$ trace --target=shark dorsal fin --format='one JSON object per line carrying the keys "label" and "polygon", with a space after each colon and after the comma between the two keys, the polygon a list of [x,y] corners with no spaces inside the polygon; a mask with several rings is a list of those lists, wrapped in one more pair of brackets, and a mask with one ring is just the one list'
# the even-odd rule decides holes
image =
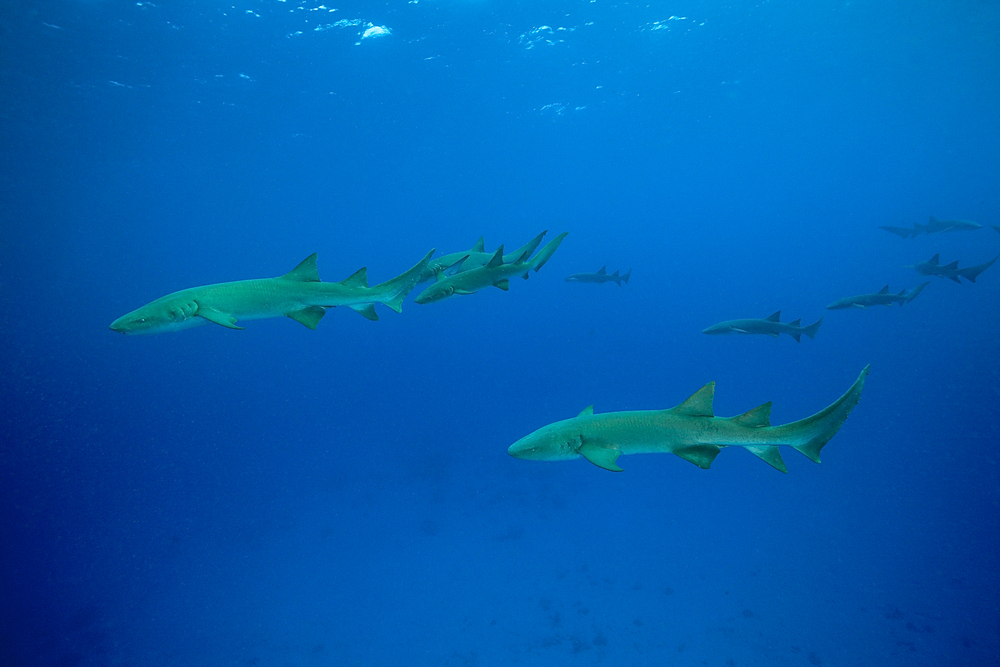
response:
{"label": "shark dorsal fin", "polygon": [[471,249],[472,252],[485,252],[484,247],[484,238],[485,237],[481,236]]}
{"label": "shark dorsal fin", "polygon": [[935,254],[929,261],[930,264],[934,264],[935,265],[939,264],[939,254]]}
{"label": "shark dorsal fin", "polygon": [[790,326],[797,327],[801,326],[801,318],[796,320],[789,323]]}
{"label": "shark dorsal fin", "polygon": [[775,322],[780,322],[780,318],[781,312],[780,310],[774,313],[768,317],[767,316],[766,321]]}
{"label": "shark dorsal fin", "polygon": [[603,266],[596,272],[599,276],[600,275],[606,274],[606,265],[604,266]]}
{"label": "shark dorsal fin", "polygon": [[346,279],[342,280],[339,284],[346,287],[363,287],[367,288],[368,286],[366,267],[363,267],[357,271]]}
{"label": "shark dorsal fin", "polygon": [[578,417],[589,416],[593,415],[593,407],[592,405],[585,408],[577,415]]}
{"label": "shark dorsal fin", "polygon": [[877,293],[880,294],[887,294],[889,290],[889,285],[887,284]]}
{"label": "shark dorsal fin", "polygon": [[755,428],[764,427],[768,427],[771,425],[769,420],[772,403],[768,402],[743,414],[735,417],[730,418],[730,420],[743,426]]}
{"label": "shark dorsal fin", "polygon": [[317,253],[313,253],[301,262],[290,272],[282,276],[283,279],[302,282],[321,282],[318,273],[316,263]]}
{"label": "shark dorsal fin", "polygon": [[931,215],[930,217],[929,215],[929,224],[934,224],[939,222],[939,221],[935,216]]}
{"label": "shark dorsal fin", "polygon": [[487,268],[495,268],[503,264],[503,245],[501,245],[496,251],[487,264]]}
{"label": "shark dorsal fin", "polygon": [[713,407],[715,382],[710,382],[704,386],[679,405],[671,409],[673,413],[690,416],[714,417]]}

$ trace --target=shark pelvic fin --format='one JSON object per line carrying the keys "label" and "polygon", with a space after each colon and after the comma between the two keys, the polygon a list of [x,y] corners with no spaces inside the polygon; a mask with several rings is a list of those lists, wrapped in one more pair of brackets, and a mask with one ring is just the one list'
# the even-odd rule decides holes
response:
{"label": "shark pelvic fin", "polygon": [[714,417],[713,406],[715,381],[708,383],[679,405],[671,409],[674,413],[689,416],[693,416]]}
{"label": "shark pelvic fin", "polygon": [[787,468],[781,457],[778,445],[752,445],[743,447],[760,458],[777,470],[784,473],[788,472]]}
{"label": "shark pelvic fin", "polygon": [[242,330],[244,327],[235,326],[236,318],[230,314],[222,312],[212,308],[203,307],[199,306],[196,315],[201,317],[211,322],[231,329]]}
{"label": "shark pelvic fin", "polygon": [[320,320],[325,314],[325,308],[318,306],[312,306],[296,310],[286,314],[290,318],[302,324],[308,328],[315,330]]}
{"label": "shark pelvic fin", "polygon": [[368,288],[367,273],[367,268],[363,267],[347,278],[338,283],[346,287],[361,287]]}
{"label": "shark pelvic fin", "polygon": [[301,262],[290,272],[282,276],[283,279],[301,282],[321,282],[316,264],[317,257],[317,253],[314,253]]}
{"label": "shark pelvic fin", "polygon": [[675,450],[674,454],[690,462],[703,469],[709,469],[712,462],[721,450],[720,446],[712,445],[692,445]]}
{"label": "shark pelvic fin", "polygon": [[616,465],[616,461],[620,454],[619,450],[598,447],[584,442],[577,450],[581,455],[594,465],[607,470],[620,473],[623,469]]}

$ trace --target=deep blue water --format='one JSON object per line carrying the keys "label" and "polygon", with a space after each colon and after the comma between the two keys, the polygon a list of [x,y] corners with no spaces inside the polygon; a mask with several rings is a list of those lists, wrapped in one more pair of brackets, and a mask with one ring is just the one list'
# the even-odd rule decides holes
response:
{"label": "deep blue water", "polygon": [[[825,305],[842,296],[915,286],[924,279],[905,266],[932,256],[978,265],[1000,252],[1000,103],[1000,6],[976,0],[627,3],[602,0],[361,2],[347,5],[254,0],[179,2],[13,0],[0,7],[0,393],[0,664],[21,666],[520,665],[995,665],[1000,662],[999,267],[961,285],[937,278],[908,306],[827,312]],[[484,234],[487,248],[520,246],[541,230],[570,233],[551,261],[527,281],[394,313],[382,306],[378,323],[337,307],[313,332],[286,318],[128,338],[107,329],[113,319],[163,294],[195,285],[283,274],[316,251],[323,280],[340,280],[366,265],[373,284],[398,274],[429,250],[462,251]],[[512,459],[505,450],[521,436],[593,404],[597,412],[671,407],[715,379],[717,415],[735,415],[772,399],[774,424],[801,419],[834,401],[870,362],[872,370],[859,405],[816,464],[787,451],[788,476],[739,449],[725,449],[707,472],[671,455],[622,456],[618,475],[579,461],[542,463]],[[780,308],[783,320],[826,318],[815,340],[701,334],[720,319],[766,316]],[[900,239],[877,228],[924,223],[929,215],[978,221],[983,229]],[[566,284],[564,276],[604,266],[634,272],[628,286]],[[391,34],[361,38],[369,23]]]}

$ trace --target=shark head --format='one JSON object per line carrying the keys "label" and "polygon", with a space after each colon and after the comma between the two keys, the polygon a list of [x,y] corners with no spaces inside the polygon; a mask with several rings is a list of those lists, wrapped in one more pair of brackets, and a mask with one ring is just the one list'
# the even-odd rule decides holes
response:
{"label": "shark head", "polygon": [[111,330],[130,335],[157,333],[183,329],[200,324],[206,320],[197,319],[198,304],[193,299],[178,295],[170,295],[156,300],[117,319],[110,326]]}
{"label": "shark head", "polygon": [[569,420],[563,420],[543,427],[520,439],[508,448],[508,452],[513,458],[538,461],[555,461],[576,459],[580,455],[578,450],[581,443],[579,437],[574,435],[564,427]]}
{"label": "shark head", "polygon": [[415,302],[419,304],[427,304],[443,300],[451,296],[455,293],[455,287],[445,280],[442,280],[428,287],[415,298]]}
{"label": "shark head", "polygon": [[737,332],[733,325],[729,322],[722,322],[711,326],[703,330],[703,334],[715,335],[719,335],[737,333]]}

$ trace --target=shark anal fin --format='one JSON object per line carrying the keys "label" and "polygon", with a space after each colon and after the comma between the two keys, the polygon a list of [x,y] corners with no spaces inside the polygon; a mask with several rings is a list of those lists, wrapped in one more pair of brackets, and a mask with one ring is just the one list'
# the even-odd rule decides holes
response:
{"label": "shark anal fin", "polygon": [[577,450],[586,459],[593,464],[599,467],[610,471],[617,472],[624,471],[615,462],[620,454],[620,450],[598,447],[584,442]]}
{"label": "shark anal fin", "polygon": [[310,306],[287,313],[286,316],[302,324],[308,328],[315,330],[320,320],[325,314],[326,309],[320,306]]}
{"label": "shark anal fin", "polygon": [[721,450],[720,446],[712,445],[691,445],[673,451],[674,454],[690,462],[703,469],[709,469],[712,462]]}
{"label": "shark anal fin", "polygon": [[679,405],[671,409],[673,413],[690,416],[714,417],[713,407],[715,382],[710,382],[704,386]]}
{"label": "shark anal fin", "polygon": [[375,310],[374,304],[359,304],[350,306],[351,309],[359,313],[371,321],[378,321],[379,317]]}
{"label": "shark anal fin", "polygon": [[788,473],[787,468],[782,459],[777,445],[751,445],[743,447],[757,456],[776,469],[784,473]]}
{"label": "shark anal fin", "polygon": [[232,329],[241,330],[244,328],[235,325],[236,319],[233,315],[219,311],[209,307],[203,307],[199,306],[196,315],[202,317],[210,322]]}
{"label": "shark anal fin", "polygon": [[729,419],[742,426],[754,428],[767,427],[771,425],[769,420],[772,404],[770,401],[740,415]]}

